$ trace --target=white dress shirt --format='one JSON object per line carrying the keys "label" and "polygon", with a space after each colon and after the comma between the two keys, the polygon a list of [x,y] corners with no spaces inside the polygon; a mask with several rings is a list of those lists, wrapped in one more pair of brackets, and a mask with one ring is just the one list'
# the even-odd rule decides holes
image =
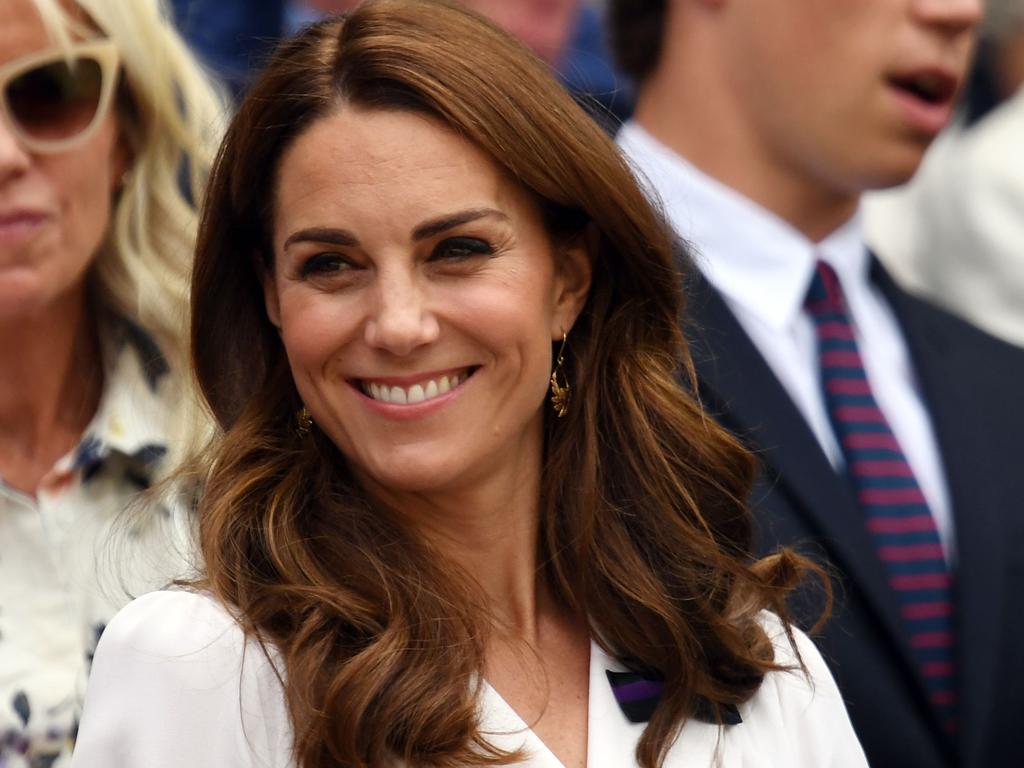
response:
{"label": "white dress shirt", "polygon": [[631,121],[618,134],[617,141],[643,184],[676,230],[694,248],[698,267],[723,298],[804,417],[833,466],[841,470],[845,461],[831,425],[821,388],[814,323],[803,307],[817,260],[824,260],[835,270],[842,285],[855,335],[874,397],[901,446],[933,514],[948,562],[954,562],[954,534],[948,489],[930,417],[921,396],[903,335],[889,305],[869,279],[870,262],[858,215],[817,244],[772,213],[701,171]]}
{"label": "white dress shirt", "polygon": [[[148,593],[125,608],[106,629],[96,654],[73,768],[293,768],[292,731],[276,666],[252,640],[247,642],[234,618],[207,594],[182,591]],[[798,670],[769,672],[753,698],[738,707],[743,723],[722,728],[692,720],[685,725],[663,764],[665,768],[864,768],[867,764],[834,681],[814,645],[795,629],[797,648],[810,676]],[[635,748],[646,724],[629,722],[618,706],[605,672],[625,669],[592,642],[588,707],[588,768],[625,768],[636,765]],[[480,700],[481,730],[486,739],[499,749],[524,751],[524,768],[565,768],[559,760],[491,686],[484,684]],[[766,612],[763,622],[774,643],[777,663],[796,667],[796,658],[777,618]]]}

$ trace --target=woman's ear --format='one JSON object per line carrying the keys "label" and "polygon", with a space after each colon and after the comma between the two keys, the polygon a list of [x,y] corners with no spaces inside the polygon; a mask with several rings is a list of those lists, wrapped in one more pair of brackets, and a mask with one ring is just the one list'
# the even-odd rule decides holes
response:
{"label": "woman's ear", "polygon": [[144,144],[142,125],[139,108],[129,87],[123,79],[116,87],[110,112],[114,120],[115,135],[111,153],[111,179],[112,191],[117,192],[124,188],[129,180]]}
{"label": "woman's ear", "polygon": [[135,153],[124,130],[119,128],[116,139],[111,152],[111,172],[110,181],[112,193],[119,192],[126,184],[135,161]]}
{"label": "woman's ear", "polygon": [[589,223],[585,230],[559,249],[556,265],[553,323],[551,332],[553,340],[560,340],[563,334],[571,329],[583,307],[589,293],[592,275],[592,258],[594,237],[591,232],[593,225]]}

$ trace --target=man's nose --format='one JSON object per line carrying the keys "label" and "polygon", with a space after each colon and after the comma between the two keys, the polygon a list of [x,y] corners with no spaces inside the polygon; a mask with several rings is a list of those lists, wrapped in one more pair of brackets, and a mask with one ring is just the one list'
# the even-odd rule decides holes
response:
{"label": "man's nose", "polygon": [[941,27],[954,34],[973,31],[979,24],[984,16],[985,8],[985,0],[914,0],[914,14],[923,22],[929,25]]}

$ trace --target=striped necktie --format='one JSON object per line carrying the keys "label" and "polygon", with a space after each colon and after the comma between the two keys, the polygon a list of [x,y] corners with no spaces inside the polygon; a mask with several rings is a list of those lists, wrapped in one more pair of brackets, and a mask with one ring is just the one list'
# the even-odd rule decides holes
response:
{"label": "striped necktie", "polygon": [[871,390],[837,275],[829,265],[818,260],[805,306],[815,326],[822,387],[831,423],[842,448],[848,474],[878,554],[899,604],[910,647],[926,684],[930,701],[949,731],[956,729],[957,703],[952,583],[933,516],[900,446]]}

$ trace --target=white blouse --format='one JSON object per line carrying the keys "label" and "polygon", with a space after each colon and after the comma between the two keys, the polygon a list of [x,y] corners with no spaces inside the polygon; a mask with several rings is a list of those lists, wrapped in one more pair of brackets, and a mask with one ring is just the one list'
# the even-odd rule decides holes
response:
{"label": "white blouse", "polygon": [[104,327],[102,338],[105,381],[98,409],[78,444],[44,476],[34,497],[0,481],[0,768],[65,768],[69,765],[91,661],[103,628],[133,595],[164,586],[185,570],[188,531],[183,509],[159,505],[124,516],[125,506],[163,470],[167,446],[170,385],[167,365],[152,342],[137,327],[118,321]]}
{"label": "white blouse", "polygon": [[[281,685],[273,665],[253,641],[246,641],[234,618],[208,595],[167,590],[140,597],[121,612],[105,631],[95,658],[73,768],[294,768],[291,730]],[[723,728],[694,720],[687,722],[665,760],[664,768],[864,768],[867,764],[835,684],[815,647],[807,637],[796,631],[797,646],[811,677],[799,671],[769,673],[753,698],[738,708],[743,722]],[[592,642],[590,672],[588,743],[588,768],[622,768],[636,764],[634,750],[646,724],[628,722],[615,699],[604,671],[626,671]],[[480,701],[482,729],[491,743],[507,750],[523,748],[528,768],[565,768],[495,690],[485,684]],[[765,625],[774,642],[777,662],[795,665],[796,659],[777,618],[765,613]]]}

